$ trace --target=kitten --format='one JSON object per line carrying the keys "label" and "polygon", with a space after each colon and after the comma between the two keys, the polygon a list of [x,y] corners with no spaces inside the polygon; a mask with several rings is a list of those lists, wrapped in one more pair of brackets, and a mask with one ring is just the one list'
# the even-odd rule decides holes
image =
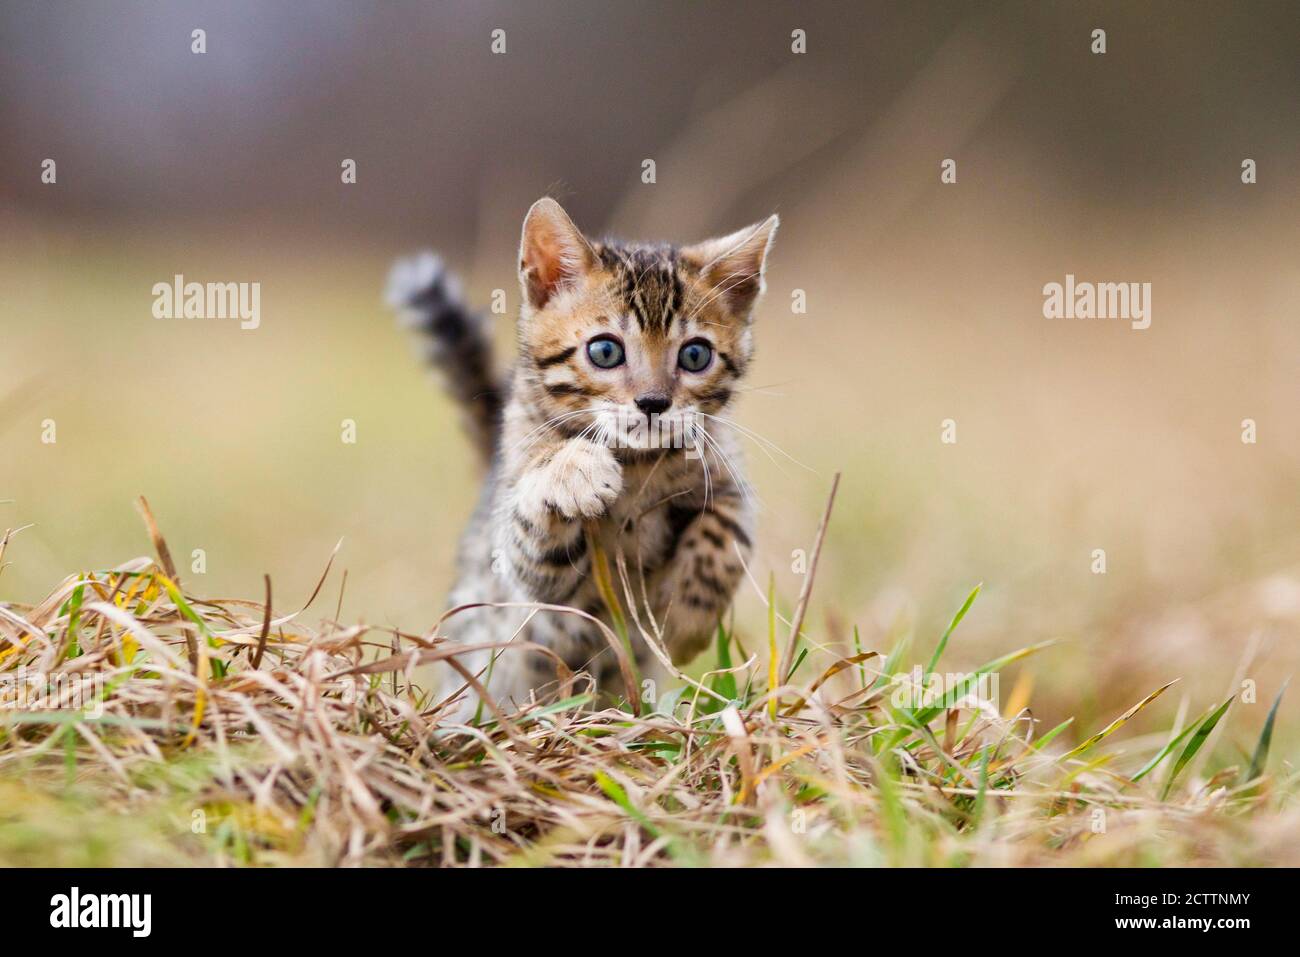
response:
{"label": "kitten", "polygon": [[[708,643],[738,584],[753,537],[753,516],[734,431],[721,420],[752,358],[752,312],[764,286],[764,266],[778,217],[720,238],[685,247],[589,241],[554,200],[544,197],[531,207],[523,225],[518,273],[524,298],[517,327],[518,358],[507,382],[498,382],[491,371],[488,319],[465,310],[455,282],[431,254],[398,264],[390,280],[389,300],[427,339],[432,364],[440,368],[466,413],[468,428],[491,468],[459,552],[460,577],[449,598],[452,607],[477,603],[540,603],[574,607],[609,624],[592,568],[596,545],[606,554],[620,603],[627,604],[617,569],[618,555],[625,561],[642,624],[656,623],[674,663],[688,661]],[[467,645],[535,643],[553,651],[573,672],[588,671],[602,690],[625,695],[619,664],[603,630],[580,615],[523,608],[478,607],[447,618],[442,634]],[[557,686],[557,665],[546,653],[525,649],[478,649],[456,656],[504,708],[521,707]],[[662,666],[630,623],[632,650],[640,675],[662,681]],[[448,667],[447,695],[464,691],[456,713],[464,719],[478,704],[464,677]]]}

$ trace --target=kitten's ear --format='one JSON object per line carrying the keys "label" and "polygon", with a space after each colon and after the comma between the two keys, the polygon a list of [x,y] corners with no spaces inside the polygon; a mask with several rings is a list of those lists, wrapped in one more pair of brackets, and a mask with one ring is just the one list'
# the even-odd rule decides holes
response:
{"label": "kitten's ear", "polygon": [[717,290],[719,298],[736,317],[746,318],[764,288],[764,272],[766,260],[779,220],[776,214],[765,220],[731,234],[681,249],[678,255],[699,270],[708,290]]}
{"label": "kitten's ear", "polygon": [[560,290],[577,280],[596,265],[596,257],[590,245],[559,204],[548,196],[533,204],[524,221],[521,240],[519,273],[522,289],[533,309],[540,309]]}

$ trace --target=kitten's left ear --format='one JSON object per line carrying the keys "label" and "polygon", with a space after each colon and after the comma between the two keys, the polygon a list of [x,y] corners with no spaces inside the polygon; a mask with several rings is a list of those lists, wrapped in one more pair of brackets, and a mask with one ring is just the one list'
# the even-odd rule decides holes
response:
{"label": "kitten's left ear", "polygon": [[776,214],[763,221],[728,235],[683,248],[678,255],[699,270],[708,289],[719,291],[718,300],[724,303],[731,313],[740,318],[746,318],[764,289],[764,272],[766,260],[779,220]]}

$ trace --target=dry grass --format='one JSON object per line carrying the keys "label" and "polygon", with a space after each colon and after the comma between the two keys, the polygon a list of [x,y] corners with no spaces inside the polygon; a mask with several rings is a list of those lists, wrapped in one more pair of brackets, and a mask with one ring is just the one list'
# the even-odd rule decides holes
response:
{"label": "dry grass", "polygon": [[[467,725],[451,725],[429,690],[429,669],[448,667],[451,648],[434,633],[422,636],[327,620],[309,627],[304,610],[277,614],[266,601],[206,600],[184,591],[147,506],[143,508],[159,556],[68,578],[37,606],[0,605],[0,834],[0,864],[642,865],[867,864],[941,865],[1110,864],[1162,865],[1294,863],[1300,856],[1294,773],[1250,775],[1267,761],[1267,741],[1247,763],[1200,771],[1232,709],[1212,704],[1171,747],[1172,734],[1130,738],[1112,752],[1124,723],[1160,692],[1090,736],[1070,726],[1040,730],[1017,689],[1003,713],[982,699],[899,706],[891,677],[910,671],[907,640],[883,655],[869,649],[813,669],[806,641],[778,641],[775,601],[762,655],[744,650],[737,636],[719,629],[716,668],[660,699],[656,709],[596,706],[582,675],[570,678],[562,698]],[[1000,674],[1046,646],[1014,650],[987,667]],[[101,717],[89,718],[67,696],[93,688]],[[931,672],[978,589],[959,611],[925,670]],[[43,674],[41,701],[17,677]],[[776,661],[793,662],[781,683]],[[321,597],[329,567],[309,603]]]}

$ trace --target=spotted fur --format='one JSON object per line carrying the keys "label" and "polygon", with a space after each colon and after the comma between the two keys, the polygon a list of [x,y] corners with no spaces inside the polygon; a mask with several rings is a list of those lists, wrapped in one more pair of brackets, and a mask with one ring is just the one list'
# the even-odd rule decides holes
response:
{"label": "spotted fur", "polygon": [[[684,247],[589,241],[555,202],[544,198],[533,205],[524,223],[519,265],[523,302],[518,324],[518,360],[499,393],[505,397],[491,446],[495,450],[478,507],[462,540],[458,578],[449,604],[563,605],[610,622],[594,580],[592,561],[597,548],[628,572],[642,625],[656,624],[674,661],[683,663],[703,648],[732,599],[753,540],[753,516],[735,431],[715,418],[727,412],[753,355],[752,310],[762,291],[765,260],[777,223],[776,217],[719,239]],[[469,647],[458,659],[502,704],[520,706],[551,689],[564,672],[547,653],[509,647],[488,667],[496,646],[535,644],[550,650],[570,671],[591,673],[602,690],[622,693],[616,658],[600,628],[578,615],[520,607],[479,607],[453,614],[443,625],[446,636]],[[589,342],[602,335],[620,341],[625,361],[616,369],[599,368],[588,353]],[[694,340],[712,347],[710,364],[693,373],[678,364],[680,349]],[[643,677],[661,677],[658,663],[633,627],[633,652]],[[448,694],[466,690],[464,677],[452,673]],[[458,709],[462,716],[475,706],[473,694],[465,693]],[[686,447],[664,447],[664,436],[684,438]],[[660,442],[640,429],[657,422]]]}

